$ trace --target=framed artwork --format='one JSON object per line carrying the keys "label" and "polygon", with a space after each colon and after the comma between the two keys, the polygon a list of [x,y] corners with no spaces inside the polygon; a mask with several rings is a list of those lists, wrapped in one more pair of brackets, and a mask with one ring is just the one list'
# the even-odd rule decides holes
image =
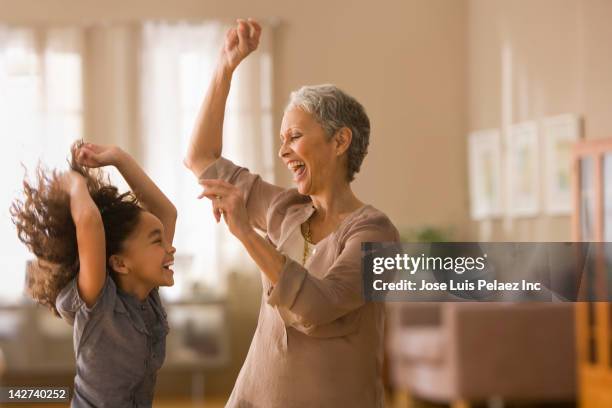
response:
{"label": "framed artwork", "polygon": [[516,124],[511,126],[507,135],[507,181],[508,213],[513,216],[536,216],[540,208],[540,168],[538,129],[536,122],[531,121]]}
{"label": "framed artwork", "polygon": [[542,122],[542,137],[545,161],[544,182],[545,208],[547,215],[570,215],[572,210],[571,180],[572,148],[582,135],[579,116],[569,114],[545,118]]}
{"label": "framed artwork", "polygon": [[500,216],[502,211],[501,194],[501,138],[499,130],[484,130],[474,132],[469,135],[468,142],[468,150],[470,205],[470,211],[472,219],[477,220]]}

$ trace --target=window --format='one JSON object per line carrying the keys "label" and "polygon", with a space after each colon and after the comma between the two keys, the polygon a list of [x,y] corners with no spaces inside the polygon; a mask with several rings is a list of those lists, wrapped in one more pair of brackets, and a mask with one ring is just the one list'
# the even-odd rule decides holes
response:
{"label": "window", "polygon": [[[195,200],[201,189],[192,174],[185,169],[182,163],[198,112],[214,70],[227,27],[220,23],[211,22],[195,25],[149,23],[142,29],[141,96],[144,162],[147,171],[177,206],[179,215],[174,245],[177,249],[175,268],[175,286],[162,291],[168,298],[176,298],[200,293],[221,292],[225,291],[225,278],[228,271],[248,268],[252,263],[238,243],[228,232],[226,226],[215,222],[209,200]],[[271,64],[270,45],[263,40],[260,49],[249,57],[237,70],[232,85],[225,118],[224,139],[224,156],[260,174],[267,180],[272,180],[274,159],[273,154],[271,87]]]}
{"label": "window", "polygon": [[33,175],[39,161],[50,167],[64,167],[69,147],[73,140],[81,136],[83,124],[82,95],[82,47],[80,31],[71,29],[37,30],[7,28],[0,28],[0,128],[3,144],[0,154],[0,210],[5,215],[0,218],[0,253],[3,269],[3,283],[0,287],[0,303],[15,302],[22,298],[26,261],[32,257],[27,250],[16,238],[16,233],[9,216],[9,207],[12,201],[20,192],[25,166],[29,176]]}
{"label": "window", "polygon": [[[84,118],[96,118],[97,122],[88,122],[88,126],[96,126],[95,142],[120,145],[133,153],[152,178],[177,206],[179,213],[175,238],[176,253],[175,286],[162,291],[167,298],[176,299],[207,293],[223,294],[227,271],[256,269],[236,239],[230,236],[225,225],[216,224],[208,200],[195,200],[201,189],[194,177],[182,164],[195,119],[214,69],[227,26],[217,21],[198,24],[172,24],[146,23],[140,27],[124,26],[37,30],[29,29],[0,28],[0,129],[4,144],[0,150],[0,210],[6,215],[0,218],[0,248],[4,277],[0,290],[0,302],[14,302],[22,298],[26,260],[34,258],[18,240],[8,212],[10,204],[19,194],[24,173],[22,163],[32,176],[39,161],[49,168],[65,168],[70,145],[75,139],[83,137]],[[225,118],[224,156],[272,181],[274,161],[272,119],[271,35],[263,36],[260,48],[239,67],[233,81]],[[138,79],[140,95],[122,100],[121,109],[108,105],[117,102],[113,93],[97,95],[106,91],[96,84],[115,84],[120,88],[135,75]],[[132,29],[139,33],[140,58],[129,58],[134,52],[121,41],[128,41]],[[118,59],[102,70],[91,61],[93,55],[97,60]],[[127,187],[114,170],[109,169],[110,178],[122,189]],[[84,112],[83,91],[87,87],[88,93],[88,111]],[[97,128],[112,121],[112,126]]]}

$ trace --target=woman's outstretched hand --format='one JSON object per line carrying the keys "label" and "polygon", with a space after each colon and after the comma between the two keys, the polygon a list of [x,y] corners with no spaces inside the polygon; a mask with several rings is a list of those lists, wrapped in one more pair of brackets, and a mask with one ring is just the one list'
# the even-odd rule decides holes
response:
{"label": "woman's outstretched hand", "polygon": [[227,31],[223,48],[221,54],[221,60],[224,66],[232,71],[235,70],[242,60],[258,48],[261,31],[261,26],[254,20],[249,18],[248,20],[238,19],[236,25]]}
{"label": "woman's outstretched hand", "polygon": [[240,190],[232,184],[222,180],[214,179],[208,179],[198,182],[204,187],[204,191],[199,195],[199,199],[206,197],[212,201],[213,209],[213,213],[218,223],[222,215],[231,233],[240,240],[254,230],[251,226],[243,196]]}
{"label": "woman's outstretched hand", "polygon": [[85,143],[76,149],[75,158],[78,164],[88,167],[93,168],[101,167],[109,165],[116,165],[121,151],[117,146],[106,146],[89,143]]}

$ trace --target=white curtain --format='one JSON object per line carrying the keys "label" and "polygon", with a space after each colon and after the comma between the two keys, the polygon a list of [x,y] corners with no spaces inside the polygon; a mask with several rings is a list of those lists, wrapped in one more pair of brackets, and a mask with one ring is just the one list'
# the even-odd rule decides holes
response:
{"label": "white curtain", "polygon": [[10,220],[9,205],[19,194],[24,174],[24,165],[32,177],[39,160],[47,166],[65,168],[70,145],[74,139],[81,137],[83,124],[82,81],[82,32],[76,29],[58,29],[40,30],[0,27],[0,133],[2,137],[2,147],[0,151],[0,230],[0,263],[3,272],[0,288],[0,303],[10,303],[22,299],[26,261],[32,257],[17,239],[15,229]]}
{"label": "white curtain", "polygon": [[[142,45],[140,83],[142,153],[147,171],[177,206],[179,214],[175,242],[177,248],[175,286],[163,291],[170,299],[204,292],[224,293],[227,273],[232,270],[253,272],[254,267],[235,238],[230,236],[225,225],[216,225],[208,199],[195,200],[201,189],[193,176],[182,164],[195,119],[209,82],[228,26],[217,21],[199,24],[176,24],[154,23],[145,24],[142,33]],[[260,48],[239,67],[233,80],[226,113],[224,132],[224,156],[262,175],[264,179],[272,181],[274,160],[272,118],[272,88],[271,39],[270,30],[265,29]]]}
{"label": "white curtain", "polygon": [[[214,222],[209,201],[195,199],[200,190],[194,177],[183,167],[182,162],[197,112],[210,80],[227,25],[215,21],[199,24],[162,24],[95,26],[83,28],[41,29],[0,27],[0,132],[3,144],[0,153],[0,263],[4,274],[0,292],[0,303],[17,301],[22,298],[26,260],[33,258],[18,240],[7,209],[19,192],[24,174],[22,162],[32,175],[39,161],[49,168],[65,168],[70,143],[80,137],[99,143],[120,145],[138,158],[152,177],[177,205],[179,213],[175,244],[177,248],[176,285],[162,292],[172,299],[211,292],[224,293],[227,273],[232,270],[253,272],[255,268],[237,241],[227,233],[227,228]],[[265,27],[260,48],[239,67],[233,81],[226,114],[223,155],[273,181],[274,160],[272,116],[271,27]],[[110,170],[111,178],[122,188],[127,187],[115,171]],[[87,105],[82,101],[87,94]]]}

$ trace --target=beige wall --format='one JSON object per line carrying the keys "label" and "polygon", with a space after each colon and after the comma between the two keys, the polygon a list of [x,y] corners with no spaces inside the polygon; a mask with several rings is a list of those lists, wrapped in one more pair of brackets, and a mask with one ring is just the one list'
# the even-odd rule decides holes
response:
{"label": "beige wall", "polygon": [[[465,138],[467,115],[467,79],[466,2],[458,0],[339,1],[313,0],[306,2],[273,0],[213,2],[209,0],[122,1],[64,0],[0,0],[0,22],[49,25],[93,24],[136,21],[144,19],[191,20],[248,16],[279,21],[275,34],[274,68],[275,130],[279,127],[283,108],[290,91],[304,84],[335,83],[359,99],[366,107],[373,125],[370,153],[355,183],[355,189],[361,198],[386,212],[401,230],[428,224],[454,228],[456,237],[461,239],[467,224],[467,194]],[[119,129],[136,129],[134,120],[117,110],[127,110],[125,103],[135,96],[129,85],[132,78],[121,78],[121,84],[106,80],[86,86],[86,101],[92,109],[86,125],[89,137],[99,141],[110,135],[135,150],[137,145],[125,140],[129,136]],[[207,373],[207,391],[217,392],[230,390],[249,346],[259,294],[257,285],[243,276],[238,284],[229,283],[231,287],[243,288],[239,298],[230,294],[229,300],[232,360],[228,368]],[[104,72],[121,71],[121,65],[127,63],[132,38],[130,32],[121,29],[102,35],[90,31],[88,39],[102,51],[94,55],[87,55],[89,65],[97,66],[96,78],[105,78]],[[160,390],[188,390],[189,379],[161,376]],[[278,183],[289,184],[288,170],[279,165],[276,169]],[[127,43],[121,51],[106,45],[118,39]],[[121,102],[112,104],[92,98],[93,94]],[[128,125],[117,127],[108,117],[123,121]]]}
{"label": "beige wall", "polygon": [[[468,87],[469,129],[502,128],[510,124],[526,120],[537,120],[546,116],[564,113],[577,113],[583,117],[585,138],[612,137],[612,76],[612,24],[612,2],[603,0],[470,0],[468,10],[468,59],[469,83]],[[481,240],[552,241],[571,240],[570,217],[541,215],[533,218],[509,219],[472,223],[472,236]],[[506,46],[512,61],[502,68],[502,52]],[[504,69],[512,84],[505,91],[502,82]]]}
{"label": "beige wall", "polygon": [[[386,211],[401,229],[429,224],[454,228],[456,239],[527,240],[570,240],[569,217],[544,217],[476,223],[468,221],[466,158],[466,135],[469,130],[489,128],[571,111],[584,116],[586,138],[612,137],[612,46],[612,2],[608,0],[447,0],[335,1],[313,0],[306,2],[271,0],[213,2],[209,0],[120,1],[66,0],[0,0],[0,22],[31,24],[94,24],[159,19],[165,20],[252,17],[279,20],[275,33],[274,69],[275,129],[279,127],[283,106],[290,91],[304,84],[334,82],[358,98],[367,107],[373,126],[371,149],[354,186],[360,197]],[[245,321],[232,329],[234,360],[226,373],[210,377],[213,388],[226,389],[232,385],[249,343],[254,322],[258,291],[244,292],[239,299],[228,299],[233,321]],[[88,121],[94,133],[113,132],[112,124],[104,123],[105,110],[121,110],[121,104],[97,108]],[[511,98],[502,92],[502,47],[511,49]],[[121,98],[127,87],[91,83],[88,93],[106,92],[109,99]],[[122,64],[124,56],[87,55],[91,63]],[[279,165],[276,172],[279,183],[289,183],[288,172]],[[113,38],[96,37],[89,39],[102,46]],[[118,38],[131,35],[117,31]],[[91,105],[101,103],[86,99]]]}
{"label": "beige wall", "polygon": [[[466,86],[466,2],[442,0],[362,1],[332,1],[316,0],[305,2],[275,0],[219,2],[196,0],[161,1],[139,0],[128,1],[38,0],[0,0],[0,21],[16,23],[65,24],[90,24],[157,19],[169,20],[180,19],[235,18],[241,15],[267,19],[276,18],[280,23],[275,34],[275,131],[279,128],[283,107],[290,91],[302,85],[328,82],[335,83],[358,98],[369,112],[373,126],[370,152],[354,188],[363,199],[388,213],[400,229],[430,224],[454,228],[458,238],[463,233],[467,220],[467,184],[465,176]],[[278,161],[277,181],[289,184],[288,172]],[[109,96],[122,92],[120,87],[103,86]],[[102,127],[113,128],[103,121],[104,113],[94,118]],[[96,38],[99,43],[109,38]]]}

